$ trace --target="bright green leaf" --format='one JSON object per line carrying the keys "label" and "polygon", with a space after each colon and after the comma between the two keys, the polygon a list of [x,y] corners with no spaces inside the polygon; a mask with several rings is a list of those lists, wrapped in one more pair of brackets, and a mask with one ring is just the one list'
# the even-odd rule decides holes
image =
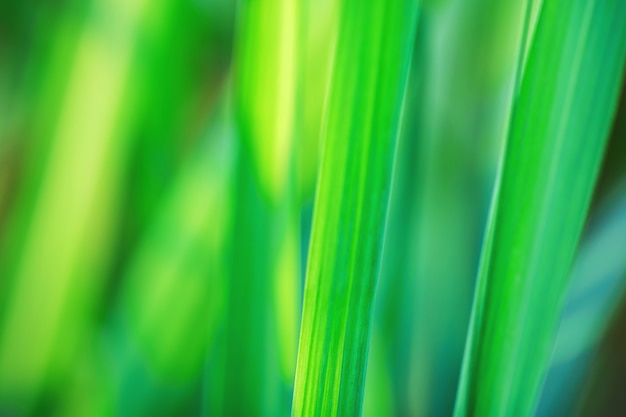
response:
{"label": "bright green leaf", "polygon": [[533,412],[554,344],[557,324],[572,262],[584,222],[618,97],[626,50],[626,3],[620,0],[595,1],[589,0],[544,0],[515,103],[483,251],[460,388],[455,412],[455,416],[528,416]]}
{"label": "bright green leaf", "polygon": [[361,411],[373,299],[379,267],[397,132],[416,25],[418,2],[413,0],[373,1],[345,1],[339,4],[338,35],[325,113],[325,125],[322,131],[323,151],[314,211],[313,227],[308,262],[303,317],[300,338],[293,411],[294,416],[309,416],[358,415]]}

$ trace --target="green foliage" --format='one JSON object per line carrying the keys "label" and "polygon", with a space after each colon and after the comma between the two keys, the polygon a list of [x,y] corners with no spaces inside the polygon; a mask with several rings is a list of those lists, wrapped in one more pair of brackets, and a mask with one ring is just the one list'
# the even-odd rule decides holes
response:
{"label": "green foliage", "polygon": [[554,344],[556,327],[572,262],[586,215],[617,99],[626,50],[626,5],[619,1],[571,1],[545,0],[541,10],[537,27],[521,79],[520,90],[515,100],[510,127],[484,245],[468,342],[455,415],[532,415]]}
{"label": "green foliage", "polygon": [[[124,163],[125,100],[128,96],[128,83],[132,66],[132,51],[136,41],[136,33],[131,31],[122,36],[112,36],[109,28],[84,24],[75,35],[78,39],[68,62],[63,66],[68,80],[55,98],[57,119],[45,125],[45,130],[38,139],[40,159],[34,161],[41,165],[34,168],[11,225],[21,231],[8,236],[4,244],[20,254],[3,265],[11,279],[11,297],[4,309],[4,319],[0,339],[0,397],[16,399],[28,404],[49,377],[48,373],[58,371],[59,362],[67,362],[81,342],[83,332],[101,281],[101,274],[97,272],[108,259],[115,203],[119,185],[120,171]],[[118,13],[140,28],[142,23],[143,3],[112,3],[106,6],[109,13]],[[42,87],[44,96],[55,90],[58,79],[50,77],[50,84]],[[53,97],[47,96],[41,101],[49,105]],[[58,198],[66,192],[67,198]],[[38,313],[32,313],[35,305]]]}
{"label": "green foliage", "polygon": [[316,198],[307,272],[293,407],[293,416],[330,415],[357,415],[361,409],[373,299],[379,267],[395,146],[417,15],[417,1],[357,2],[345,1],[340,4],[337,41],[322,132],[323,150]]}
{"label": "green foliage", "polygon": [[[295,201],[295,183],[292,179],[294,138],[298,127],[298,47],[301,37],[298,25],[301,13],[298,3],[287,0],[273,0],[264,2],[244,1],[240,3],[238,22],[238,37],[235,54],[240,69],[234,82],[235,112],[239,140],[234,179],[233,221],[228,258],[229,271],[223,391],[223,415],[243,415],[258,416],[287,414],[288,407],[280,400],[285,381],[281,377],[281,368],[291,382],[294,364],[285,363],[291,350],[295,351],[296,330],[281,317],[297,314],[297,307],[291,308],[297,296],[298,269],[297,250],[285,248],[296,225],[297,216],[293,212]],[[273,297],[279,286],[287,292],[278,309]],[[210,395],[213,400],[222,393]],[[284,259],[285,254],[296,259]]]}
{"label": "green foliage", "polygon": [[[604,401],[623,415],[620,325],[624,320],[624,175],[626,4],[623,0],[162,0],[24,0],[0,4],[0,416],[356,416],[537,415],[602,414]],[[610,147],[605,145],[613,121]]]}

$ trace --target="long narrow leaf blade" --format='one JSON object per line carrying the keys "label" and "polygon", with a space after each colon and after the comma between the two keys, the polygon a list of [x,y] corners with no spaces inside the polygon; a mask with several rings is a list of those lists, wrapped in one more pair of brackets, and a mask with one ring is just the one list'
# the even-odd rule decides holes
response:
{"label": "long narrow leaf blade", "polygon": [[340,2],[338,36],[326,113],[326,124],[322,134],[324,149],[314,211],[313,226],[309,256],[294,398],[293,416],[359,415],[361,409],[373,296],[378,273],[397,130],[415,30],[418,2],[413,0],[373,1],[345,1]]}
{"label": "long narrow leaf blade", "polygon": [[544,0],[514,107],[510,129],[486,238],[460,388],[455,415],[499,416],[508,415],[532,415],[554,344],[557,324],[571,266],[586,215],[617,99],[626,51],[626,3],[620,0]]}

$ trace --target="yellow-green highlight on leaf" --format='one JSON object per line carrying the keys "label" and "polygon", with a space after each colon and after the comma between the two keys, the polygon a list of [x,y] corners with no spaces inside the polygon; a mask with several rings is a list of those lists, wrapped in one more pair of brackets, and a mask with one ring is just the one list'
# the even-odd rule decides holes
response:
{"label": "yellow-green highlight on leaf", "polygon": [[330,71],[333,48],[337,30],[337,2],[333,0],[308,0],[304,3],[307,7],[304,18],[305,30],[305,37],[303,51],[303,64],[300,68],[302,87],[301,103],[302,109],[302,124],[298,142],[295,146],[296,158],[296,172],[299,189],[299,201],[304,202],[313,200],[319,163],[320,145],[320,137],[324,104]]}
{"label": "yellow-green highlight on leaf", "polygon": [[[148,4],[145,0],[94,2],[80,31],[75,52],[65,67],[69,80],[61,96],[51,98],[47,104],[59,109],[58,120],[50,121],[49,130],[38,141],[50,143],[43,167],[43,176],[37,184],[33,199],[25,204],[28,217],[24,222],[23,239],[15,250],[20,254],[11,273],[11,294],[0,333],[0,397],[28,403],[54,371],[59,360],[69,361],[79,336],[77,329],[87,321],[90,301],[98,286],[99,269],[106,256],[94,248],[108,245],[119,178],[126,144],[122,133],[125,105],[137,32]],[[43,88],[44,94],[56,88],[49,85]],[[102,21],[104,15],[113,20]],[[120,23],[124,30],[118,33]]]}
{"label": "yellow-green highlight on leaf", "polygon": [[273,200],[280,200],[289,186],[288,182],[292,161],[293,138],[297,113],[297,76],[298,44],[301,36],[298,25],[302,5],[298,2],[290,0],[277,0],[261,1],[240,0],[239,7],[237,57],[238,74],[236,79],[235,96],[240,117],[244,119],[245,134],[242,139],[243,145],[249,148],[254,168],[254,173],[258,178],[264,197]]}
{"label": "yellow-green highlight on leaf", "polygon": [[[297,342],[296,331],[281,315],[295,313],[299,292],[299,248],[289,247],[299,242],[289,234],[296,233],[299,218],[295,207],[296,183],[293,179],[295,140],[299,123],[299,64],[302,30],[300,24],[304,4],[290,0],[249,1],[243,0],[238,3],[237,32],[234,55],[235,76],[233,82],[235,118],[237,129],[237,150],[233,183],[232,228],[229,240],[227,306],[225,338],[223,380],[213,392],[207,392],[209,408],[216,410],[210,403],[220,403],[220,414],[227,415],[274,416],[288,413],[289,401],[281,401],[293,380],[293,376],[284,377],[293,371],[295,364],[289,364],[289,354],[295,360],[294,350]],[[277,292],[294,291],[284,303],[275,296]]]}
{"label": "yellow-green highlight on leaf", "polygon": [[410,0],[376,1],[346,1],[339,2],[338,31],[321,139],[323,151],[314,209],[313,225],[308,261],[292,414],[296,416],[360,415],[362,403],[374,292],[378,275],[397,133],[416,26],[418,2]]}
{"label": "yellow-green highlight on leaf", "polygon": [[597,1],[587,0],[544,0],[514,106],[484,244],[462,374],[454,416],[532,416],[554,345],[558,321],[571,267],[589,205],[620,89],[626,51],[626,3],[620,0]]}

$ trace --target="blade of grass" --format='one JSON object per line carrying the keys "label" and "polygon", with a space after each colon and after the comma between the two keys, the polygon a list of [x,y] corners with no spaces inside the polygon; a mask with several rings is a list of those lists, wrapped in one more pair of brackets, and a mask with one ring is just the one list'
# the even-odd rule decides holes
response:
{"label": "blade of grass", "polygon": [[[411,349],[408,397],[406,407],[424,409],[426,414],[449,415],[453,412],[454,398],[460,372],[467,326],[471,309],[471,294],[478,262],[477,252],[487,215],[489,194],[495,180],[497,153],[504,135],[512,94],[516,60],[515,52],[522,33],[524,1],[465,0],[461,2],[452,2],[445,8],[424,12],[424,36],[428,41],[424,59],[425,87],[419,137],[414,163],[420,168],[412,198],[417,198],[412,253],[406,254],[412,263],[412,282],[414,298],[411,304]],[[449,68],[463,68],[463,71],[453,71]],[[397,361],[398,370],[403,365]]]}
{"label": "blade of grass", "polygon": [[[398,151],[377,303],[376,325],[385,335],[382,339],[390,351],[388,362],[393,372],[395,409],[399,415],[448,415],[452,413],[471,307],[471,291],[475,279],[480,241],[487,215],[490,193],[495,179],[498,151],[503,139],[510,107],[516,68],[516,49],[522,34],[525,1],[464,0],[439,4],[424,4],[418,26],[418,36],[405,112],[413,116],[404,120]],[[368,373],[368,385],[375,386]]]}
{"label": "blade of grass", "polygon": [[305,289],[304,307],[299,346],[293,409],[293,416],[344,415],[359,415],[361,411],[374,291],[378,274],[397,131],[415,31],[418,2],[410,0],[346,2],[339,3],[338,34],[325,113],[325,125],[322,131],[323,152],[316,198]]}
{"label": "blade of grass", "polygon": [[489,416],[512,415],[528,416],[533,412],[554,344],[556,328],[571,265],[582,229],[617,100],[626,50],[626,3],[616,0],[597,2],[586,0],[544,0],[524,71],[515,103],[485,240],[455,413],[457,417],[471,415]]}
{"label": "blade of grass", "polygon": [[275,297],[278,286],[284,290],[297,290],[298,276],[298,258],[287,259],[298,254],[298,250],[286,249],[296,240],[289,237],[298,223],[295,207],[295,183],[293,179],[293,139],[299,123],[299,86],[298,67],[300,55],[302,3],[289,0],[252,1],[242,0],[238,4],[237,30],[234,61],[236,76],[234,80],[235,115],[238,139],[233,196],[233,226],[230,239],[230,267],[227,309],[224,375],[222,399],[209,398],[206,403],[221,403],[223,415],[270,416],[288,414],[290,386],[293,376],[283,376],[296,366],[286,363],[290,350],[295,350],[296,337],[288,322],[280,319],[281,313],[293,314],[294,299],[298,300],[298,294],[289,294],[284,304]]}

